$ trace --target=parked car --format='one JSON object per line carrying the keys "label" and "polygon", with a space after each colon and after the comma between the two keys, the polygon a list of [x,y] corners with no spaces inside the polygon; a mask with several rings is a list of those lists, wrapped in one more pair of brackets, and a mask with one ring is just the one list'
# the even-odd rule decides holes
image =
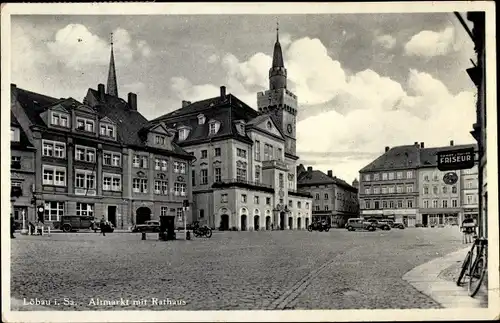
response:
{"label": "parked car", "polygon": [[378,221],[377,222],[377,228],[384,230],[390,230],[392,226],[391,223],[393,221],[387,220],[380,220]]}
{"label": "parked car", "polygon": [[376,225],[371,222],[365,220],[361,218],[352,218],[347,220],[346,227],[348,231],[354,231],[357,229],[372,231],[376,231]]}
{"label": "parked car", "polygon": [[392,222],[391,224],[392,228],[394,228],[405,229],[405,225],[403,223],[399,222],[390,221]]}
{"label": "parked car", "polygon": [[132,232],[160,232],[160,221],[156,220],[150,220],[148,222],[147,220],[144,224],[134,225],[132,228]]}
{"label": "parked car", "polygon": [[68,232],[75,231],[83,229],[92,229],[94,221],[94,217],[92,216],[65,215],[61,217],[58,227],[62,229],[63,232]]}

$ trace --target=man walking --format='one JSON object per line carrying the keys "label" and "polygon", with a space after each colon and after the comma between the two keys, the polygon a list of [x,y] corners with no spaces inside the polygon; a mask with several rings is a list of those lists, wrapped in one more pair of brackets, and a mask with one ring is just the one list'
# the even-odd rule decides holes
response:
{"label": "man walking", "polygon": [[100,221],[100,229],[103,236],[105,236],[105,230],[106,222],[104,216],[103,216]]}
{"label": "man walking", "polygon": [[11,233],[10,235],[11,239],[16,237],[14,236],[15,228],[15,223],[13,215],[11,213],[10,220],[10,230],[11,228],[10,233]]}
{"label": "man walking", "polygon": [[473,218],[469,215],[465,215],[465,219],[463,220],[461,228],[462,228],[463,236],[463,243],[472,243],[473,236],[475,233],[475,223]]}

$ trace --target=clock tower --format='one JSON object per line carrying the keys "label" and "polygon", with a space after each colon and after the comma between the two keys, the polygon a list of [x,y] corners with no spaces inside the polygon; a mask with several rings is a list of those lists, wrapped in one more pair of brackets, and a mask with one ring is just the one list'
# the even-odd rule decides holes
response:
{"label": "clock tower", "polygon": [[259,113],[269,113],[273,114],[275,119],[285,136],[285,156],[294,159],[299,159],[296,155],[296,121],[298,104],[297,101],[297,96],[287,89],[287,71],[284,65],[282,50],[279,41],[279,28],[277,28],[276,42],[274,46],[272,65],[269,71],[269,90],[257,93],[257,102]]}

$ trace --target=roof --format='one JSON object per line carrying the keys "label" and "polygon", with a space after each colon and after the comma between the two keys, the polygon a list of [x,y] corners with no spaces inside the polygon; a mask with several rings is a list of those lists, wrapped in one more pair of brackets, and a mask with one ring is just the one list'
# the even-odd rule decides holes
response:
{"label": "roof", "polygon": [[284,65],[282,51],[279,41],[277,40],[274,46],[273,56],[272,67],[284,67]]}
{"label": "roof", "polygon": [[[225,98],[219,96],[195,102],[179,109],[159,117],[151,121],[152,125],[163,121],[167,127],[175,129],[182,125],[191,128],[187,138],[181,142],[178,141],[178,134],[174,139],[179,145],[184,146],[211,140],[222,138],[234,138],[249,142],[252,142],[246,133],[242,134],[237,131],[235,121],[241,120],[246,123],[259,116],[259,113],[231,94],[227,94]],[[209,135],[209,125],[212,120],[218,121],[220,125],[219,131],[214,135]],[[198,117],[202,113],[206,119],[205,124],[199,124]]]}
{"label": "roof", "polygon": [[11,87],[12,99],[16,98],[17,100],[23,108],[32,125],[46,125],[40,116],[40,115],[47,107],[52,105],[62,100],[40,94],[15,87]]}
{"label": "roof", "polygon": [[437,167],[437,153],[444,150],[467,148],[475,147],[477,150],[477,145],[473,144],[467,144],[465,145],[459,145],[439,147],[421,148],[417,145],[413,145],[397,146],[392,148],[359,171],[360,173],[367,172],[387,170],[406,169],[424,167]]}
{"label": "roof", "polygon": [[359,172],[365,172],[385,170],[396,169],[400,169],[417,168],[419,165],[420,154],[419,152],[420,148],[416,145],[407,145],[401,146],[394,147],[382,155],[360,170]]}
{"label": "roof", "polygon": [[[151,125],[147,119],[140,113],[136,110],[132,110],[127,102],[124,100],[115,96],[107,94],[104,95],[104,101],[99,101],[98,91],[90,88],[84,101],[95,109],[100,117],[106,116],[117,124],[117,130],[118,140],[126,145],[137,146],[144,146],[143,140],[139,135],[143,129],[151,127]],[[173,153],[192,157],[179,146],[172,142]]]}
{"label": "roof", "polygon": [[34,149],[34,146],[29,139],[17,119],[13,112],[11,110],[11,126],[14,126],[18,128],[20,132],[20,138],[19,142],[12,142],[11,140],[11,148],[21,150],[29,149],[28,150]]}
{"label": "roof", "polygon": [[[319,170],[309,170],[301,173],[300,177],[298,177],[297,185],[300,186],[325,185],[328,184],[335,184],[346,188],[352,191],[357,191],[357,189],[343,180],[335,176],[331,177]],[[301,165],[297,166],[300,167]]]}

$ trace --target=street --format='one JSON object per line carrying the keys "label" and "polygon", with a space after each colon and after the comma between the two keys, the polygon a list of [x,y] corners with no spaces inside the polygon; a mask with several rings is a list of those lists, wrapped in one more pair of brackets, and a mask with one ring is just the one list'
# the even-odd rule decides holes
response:
{"label": "street", "polygon": [[[463,247],[457,227],[441,228],[411,228],[399,230],[367,232],[336,229],[329,232],[286,231],[264,232],[214,232],[213,238],[160,242],[155,234],[148,234],[148,240],[142,241],[140,234],[116,233],[103,236],[91,233],[59,233],[48,236],[18,236],[12,240],[11,294],[14,298],[33,303],[44,301],[54,310],[224,310],[279,309],[369,309],[440,308],[438,304],[409,285],[401,277],[414,267]],[[17,310],[30,310],[30,305],[24,305]]]}

